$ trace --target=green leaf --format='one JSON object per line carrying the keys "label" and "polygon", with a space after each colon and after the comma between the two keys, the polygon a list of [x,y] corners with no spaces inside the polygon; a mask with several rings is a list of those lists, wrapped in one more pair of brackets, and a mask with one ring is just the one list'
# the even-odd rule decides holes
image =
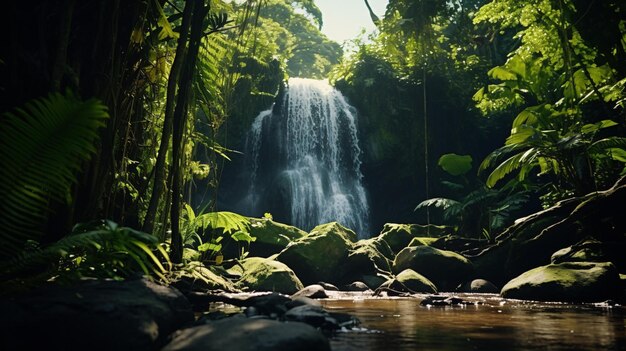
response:
{"label": "green leaf", "polygon": [[0,258],[18,254],[28,239],[36,240],[42,235],[40,224],[46,219],[50,199],[65,202],[70,189],[81,166],[94,152],[99,129],[104,126],[104,121],[109,117],[106,107],[96,100],[81,101],[70,94],[64,96],[56,92],[45,97],[29,101],[23,107],[4,114],[0,134],[0,214],[1,237],[4,245],[0,245]]}
{"label": "green leaf", "polygon": [[159,14],[158,25],[161,26],[161,30],[158,36],[159,40],[163,40],[169,38],[178,39],[179,33],[174,31],[171,26],[171,25],[160,4],[157,0],[154,0],[153,2]]}
{"label": "green leaf", "polygon": [[522,144],[536,133],[535,128],[522,124],[512,129],[511,134],[506,140],[505,145],[509,145]]}
{"label": "green leaf", "polygon": [[423,201],[415,207],[414,211],[420,208],[429,207],[441,208],[441,209],[445,210],[454,206],[459,206],[461,203],[455,200],[450,199],[446,198],[434,198],[426,200]]}
{"label": "green leaf", "polygon": [[239,242],[240,241],[244,241],[248,243],[252,242],[256,240],[256,238],[251,236],[249,233],[242,231],[238,231],[232,234],[231,233],[231,238],[235,241]]}
{"label": "green leaf", "polygon": [[196,224],[198,228],[203,228],[222,229],[224,233],[232,233],[238,231],[249,231],[250,223],[248,218],[235,213],[224,211],[219,212],[211,212],[196,217]]}
{"label": "green leaf", "polygon": [[443,169],[450,174],[454,176],[462,175],[466,173],[471,170],[472,166],[472,157],[468,155],[460,155],[453,153],[443,155],[439,158],[438,165]]}
{"label": "green leaf", "polygon": [[506,68],[502,66],[497,66],[488,71],[488,75],[493,78],[505,81],[510,80],[517,80],[517,75]]}
{"label": "green leaf", "polygon": [[524,166],[526,162],[532,161],[536,155],[537,149],[532,148],[524,152],[521,152],[510,157],[495,168],[489,176],[486,182],[487,187],[491,188],[494,187],[497,182],[505,177],[512,172]]}
{"label": "green leaf", "polygon": [[621,148],[610,148],[608,150],[611,156],[611,158],[617,161],[624,163],[626,163],[626,150],[625,150]]}

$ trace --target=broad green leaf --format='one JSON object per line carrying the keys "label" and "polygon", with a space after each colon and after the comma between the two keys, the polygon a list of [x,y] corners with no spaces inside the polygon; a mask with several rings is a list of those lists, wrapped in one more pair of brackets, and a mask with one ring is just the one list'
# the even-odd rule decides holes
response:
{"label": "broad green leaf", "polygon": [[626,150],[625,150],[621,148],[611,148],[607,150],[610,152],[611,158],[617,161],[624,163],[626,163]]}
{"label": "broad green leaf", "polygon": [[242,231],[238,231],[232,234],[231,233],[231,238],[235,241],[239,242],[240,241],[244,241],[249,243],[254,241],[257,239],[256,238],[251,236],[249,233]]}
{"label": "broad green leaf", "polygon": [[497,66],[488,71],[489,76],[490,76],[495,79],[504,80],[502,81],[513,80],[517,80],[517,75],[504,67],[500,66]]}
{"label": "broad green leaf", "polygon": [[511,134],[506,140],[505,145],[509,145],[522,144],[536,133],[535,129],[529,126],[524,125],[520,125],[512,129]]}
{"label": "broad green leaf", "polygon": [[443,169],[450,174],[455,176],[462,175],[466,173],[471,170],[472,166],[472,157],[468,155],[460,155],[451,153],[442,155],[439,159],[438,164]]}

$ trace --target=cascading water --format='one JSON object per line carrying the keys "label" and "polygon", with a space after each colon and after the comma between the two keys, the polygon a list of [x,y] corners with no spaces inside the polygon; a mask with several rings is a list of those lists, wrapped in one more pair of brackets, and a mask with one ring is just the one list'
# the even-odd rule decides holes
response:
{"label": "cascading water", "polygon": [[322,223],[336,221],[356,231],[360,237],[368,237],[368,202],[362,179],[356,112],[346,101],[343,95],[325,81],[297,78],[291,78],[282,100],[270,110],[261,112],[254,121],[247,140],[246,151],[250,177],[250,186],[246,202],[249,214],[258,215],[264,212],[271,212],[276,219],[291,223],[307,231]]}

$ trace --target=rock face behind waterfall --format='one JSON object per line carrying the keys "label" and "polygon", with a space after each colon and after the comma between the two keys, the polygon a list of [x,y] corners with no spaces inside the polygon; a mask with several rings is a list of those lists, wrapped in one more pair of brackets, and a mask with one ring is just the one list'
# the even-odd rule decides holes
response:
{"label": "rock face behind waterfall", "polygon": [[255,216],[270,212],[279,221],[290,223],[302,229],[309,230],[321,223],[336,221],[356,231],[360,237],[368,236],[368,202],[362,179],[359,140],[358,141],[356,111],[348,104],[343,96],[326,82],[308,79],[291,78],[283,98],[270,110],[260,113],[254,122],[247,141],[246,150],[249,178],[247,198],[242,201],[240,211]]}

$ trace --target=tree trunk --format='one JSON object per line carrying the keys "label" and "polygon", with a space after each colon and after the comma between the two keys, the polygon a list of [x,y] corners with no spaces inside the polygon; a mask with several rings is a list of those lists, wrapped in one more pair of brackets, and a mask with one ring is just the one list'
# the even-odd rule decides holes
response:
{"label": "tree trunk", "polygon": [[170,257],[173,263],[178,263],[182,262],[182,239],[180,231],[180,210],[182,190],[182,170],[181,159],[184,144],[183,135],[187,117],[193,77],[195,73],[195,66],[201,39],[203,35],[203,23],[204,19],[208,13],[209,5],[204,6],[204,0],[193,0],[195,5],[192,23],[190,33],[189,48],[181,74],[176,107],[174,114],[173,133],[173,153],[172,172],[173,178],[172,183],[171,224],[172,228],[171,253]]}
{"label": "tree trunk", "polygon": [[162,194],[165,187],[166,167],[166,157],[169,147],[169,142],[172,132],[174,117],[174,110],[176,98],[176,89],[179,83],[179,78],[181,70],[187,50],[187,44],[192,15],[195,2],[189,0],[185,5],[174,61],[170,70],[168,81],[163,127],[161,140],[154,169],[155,169],[152,193],[142,228],[143,232],[152,233],[154,230],[154,224],[160,199],[162,198]]}

